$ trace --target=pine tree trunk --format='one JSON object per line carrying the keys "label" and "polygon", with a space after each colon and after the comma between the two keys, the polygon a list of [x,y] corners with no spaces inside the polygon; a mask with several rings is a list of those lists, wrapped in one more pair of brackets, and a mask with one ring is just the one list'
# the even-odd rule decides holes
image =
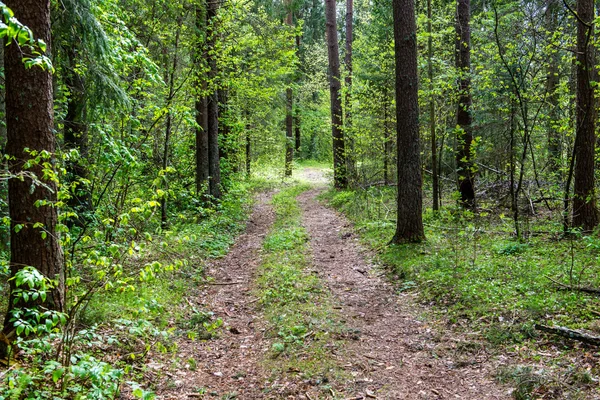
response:
{"label": "pine tree trunk", "polygon": [[206,33],[206,10],[198,5],[196,8],[196,27],[197,31],[195,61],[196,74],[194,83],[196,88],[196,100],[195,104],[196,114],[196,121],[197,127],[195,133],[196,157],[196,195],[200,197],[205,195],[209,176],[208,130],[207,100],[205,96],[206,86],[206,82],[202,72],[204,63],[202,59],[206,60],[207,54],[204,39],[204,33]]}
{"label": "pine tree trunk", "polygon": [[342,127],[342,110],[340,94],[341,83],[340,72],[339,50],[336,17],[336,5],[335,0],[325,0],[327,44],[328,50],[331,110],[333,153],[334,181],[334,187],[338,189],[343,189],[347,187],[347,182],[346,159],[344,137]]}
{"label": "pine tree trunk", "polygon": [[346,30],[345,57],[344,61],[346,69],[345,86],[346,84],[345,99],[345,111],[344,120],[345,128],[344,130],[346,146],[347,173],[349,179],[356,180],[356,164],[354,150],[354,139],[352,129],[352,89],[353,69],[352,60],[353,38],[353,0],[346,0],[346,15],[345,26]]}
{"label": "pine tree trunk", "polygon": [[595,104],[594,88],[592,84],[594,73],[595,61],[593,44],[594,34],[593,22],[594,18],[594,0],[581,0],[576,3],[578,17],[577,30],[577,129],[575,143],[575,155],[576,159],[574,177],[573,226],[582,228],[586,232],[594,229],[598,223],[598,215],[596,207],[594,171],[595,163],[594,159],[595,153],[595,123],[597,114]]}
{"label": "pine tree trunk", "polygon": [[393,0],[394,33],[395,45],[396,85],[397,149],[397,172],[398,176],[397,219],[396,232],[391,243],[418,242],[424,239],[424,232],[422,220],[422,180],[418,118],[418,87],[416,28],[414,4],[413,0]]}
{"label": "pine tree trunk", "polygon": [[458,186],[461,197],[461,205],[467,208],[475,208],[474,177],[474,169],[471,146],[473,138],[472,131],[472,119],[471,108],[472,104],[470,72],[470,0],[457,0],[456,45],[456,66],[460,75],[459,80],[459,98],[457,112],[457,123],[458,127],[456,157],[458,182]]}
{"label": "pine tree trunk", "polygon": [[209,191],[211,196],[215,199],[221,198],[221,178],[218,134],[219,130],[218,111],[218,93],[214,86],[217,78],[217,65],[216,60],[213,54],[216,44],[216,37],[215,28],[218,5],[217,1],[207,0],[207,32],[208,36],[207,45],[207,60],[209,68],[208,76],[210,84],[213,86],[207,100],[207,115],[209,166]]}
{"label": "pine tree trunk", "polygon": [[439,210],[439,179],[437,165],[437,149],[436,132],[435,109],[435,97],[433,92],[434,88],[433,81],[433,51],[432,28],[432,9],[431,0],[427,0],[427,10],[428,20],[427,24],[428,38],[428,62],[429,94],[429,107],[430,129],[431,151],[432,184],[433,211]]}
{"label": "pine tree trunk", "polygon": [[[57,209],[50,205],[36,205],[37,202],[56,201],[56,182],[44,179],[41,166],[36,166],[25,171],[23,167],[25,162],[32,157],[25,150],[40,152],[44,151],[54,155],[56,144],[56,139],[53,129],[53,94],[51,73],[38,67],[26,69],[21,61],[23,54],[18,46],[13,43],[5,48],[5,62],[7,137],[6,153],[11,157],[9,168],[11,174],[19,174],[24,171],[34,173],[46,187],[37,185],[33,187],[31,179],[10,179],[8,187],[9,193],[9,212],[11,220],[11,277],[25,266],[33,266],[45,276],[58,282],[57,286],[49,294],[43,306],[57,310],[62,310],[64,306],[64,284],[63,255],[56,229],[57,221]],[[45,41],[50,48],[50,0],[9,0],[5,3],[13,10],[20,21],[31,29],[37,37]],[[13,293],[11,293],[7,315],[5,319],[4,333],[10,333],[13,327],[10,321],[12,309],[24,304],[13,304]],[[43,228],[33,228],[36,223],[41,223]],[[11,290],[15,282],[11,279]],[[16,226],[23,226],[20,230]]]}

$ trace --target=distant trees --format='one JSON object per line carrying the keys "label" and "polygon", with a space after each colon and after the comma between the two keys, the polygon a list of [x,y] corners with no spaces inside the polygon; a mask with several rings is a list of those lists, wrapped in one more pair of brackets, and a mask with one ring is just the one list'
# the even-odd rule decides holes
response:
{"label": "distant trees", "polygon": [[414,4],[413,0],[393,0],[394,34],[395,44],[394,49],[396,70],[395,75],[396,80],[397,158],[398,193],[397,198],[397,222],[396,231],[391,243],[418,242],[425,239],[422,218],[422,180],[419,131],[418,87],[416,27]]}

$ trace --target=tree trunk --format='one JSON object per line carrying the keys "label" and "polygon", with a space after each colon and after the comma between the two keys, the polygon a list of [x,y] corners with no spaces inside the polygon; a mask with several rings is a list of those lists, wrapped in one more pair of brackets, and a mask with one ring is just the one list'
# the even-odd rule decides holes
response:
{"label": "tree trunk", "polygon": [[598,216],[596,206],[594,181],[595,133],[596,114],[594,88],[592,84],[594,73],[595,61],[593,45],[594,33],[593,23],[594,19],[594,0],[578,0],[577,5],[577,11],[578,17],[577,30],[577,129],[575,143],[575,154],[576,160],[574,177],[573,226],[582,228],[586,232],[594,229],[598,223]]}
{"label": "tree trunk", "polygon": [[[293,91],[290,85],[286,90],[286,117],[285,121],[286,129],[286,142],[285,147],[286,151],[285,156],[285,176],[292,176],[294,152],[293,112]],[[286,6],[287,10],[286,23],[290,28],[293,28],[293,16],[292,3],[290,0],[286,0]]]}
{"label": "tree trunk", "polygon": [[214,51],[216,44],[215,20],[219,4],[215,1],[207,0],[207,32],[208,36],[207,45],[207,60],[209,68],[208,77],[211,85],[210,92],[207,99],[207,115],[209,166],[209,191],[211,196],[215,199],[221,198],[221,180],[219,151],[218,134],[219,130],[218,111],[218,94],[215,87],[217,76],[217,66]]}
{"label": "tree trunk", "polygon": [[383,121],[384,141],[383,172],[384,180],[384,184],[386,185],[390,184],[389,171],[389,164],[391,159],[392,149],[392,144],[389,126],[388,121],[388,113],[390,102],[388,96],[388,91],[386,87],[383,92]]}
{"label": "tree trunk", "polygon": [[457,112],[457,123],[458,127],[456,157],[457,166],[458,186],[461,197],[461,205],[467,208],[475,208],[474,177],[474,169],[471,145],[473,140],[471,107],[472,105],[470,71],[470,0],[457,0],[456,45],[456,66],[460,75],[459,80],[459,98]]}
{"label": "tree trunk", "polygon": [[413,0],[393,0],[394,35],[395,43],[396,85],[397,149],[397,172],[398,176],[397,219],[396,232],[391,243],[418,242],[425,238],[422,220],[422,180],[418,118],[418,85],[416,28],[414,4]]}
{"label": "tree trunk", "polygon": [[[295,115],[294,119],[295,137],[295,153],[299,153],[301,146],[301,125],[300,108],[299,97],[297,97],[296,106],[294,115]],[[296,39],[296,49],[298,55],[300,51],[301,36],[297,34]]]}
{"label": "tree trunk", "polygon": [[433,51],[432,28],[432,9],[431,0],[427,0],[427,10],[428,20],[427,24],[428,40],[428,62],[429,94],[430,137],[431,143],[431,157],[432,179],[432,186],[433,210],[435,211],[439,210],[439,179],[437,167],[437,151],[436,132],[435,109],[435,97],[433,92],[434,88],[433,81]]}
{"label": "tree trunk", "polygon": [[245,148],[245,158],[246,176],[249,177],[251,176],[251,138],[250,125],[246,125],[246,133],[245,137],[246,141]]}
{"label": "tree trunk", "polygon": [[352,129],[352,87],[353,71],[352,58],[353,36],[353,0],[346,0],[346,14],[345,27],[346,31],[345,54],[345,59],[344,61],[346,69],[345,86],[346,84],[345,99],[345,113],[344,118],[345,130],[344,130],[347,149],[346,155],[348,179],[356,180],[356,166],[354,150],[354,139]]}
{"label": "tree trunk", "polygon": [[208,129],[207,106],[207,100],[205,96],[206,88],[206,82],[204,78],[203,69],[203,59],[207,58],[205,38],[206,30],[206,9],[197,5],[196,10],[196,25],[197,33],[196,42],[195,61],[196,74],[194,83],[196,87],[196,100],[195,104],[196,114],[196,121],[197,127],[195,133],[196,157],[196,196],[205,196],[209,177]]}
{"label": "tree trunk", "polygon": [[[38,67],[26,69],[21,61],[23,54],[18,46],[14,43],[5,48],[6,115],[7,119],[7,138],[6,153],[10,156],[9,169],[12,174],[19,174],[23,171],[33,173],[43,182],[44,186],[32,186],[32,179],[10,179],[8,187],[9,203],[9,212],[11,220],[11,276],[15,276],[17,272],[25,266],[35,267],[45,276],[57,282],[56,288],[52,289],[43,303],[45,307],[61,311],[64,306],[64,284],[63,255],[56,229],[57,221],[57,208],[44,202],[56,202],[56,182],[44,178],[40,164],[28,169],[24,169],[24,163],[32,157],[29,152],[47,152],[54,158],[56,139],[53,130],[53,94],[51,73]],[[45,41],[49,50],[51,37],[50,16],[50,0],[9,0],[5,3],[13,10],[20,21],[31,29],[37,37]],[[8,303],[9,307],[4,324],[4,333],[10,333],[13,328],[11,321],[12,310],[25,304],[14,304],[14,280],[10,280],[11,294]],[[34,227],[35,224],[42,224],[41,228]],[[54,160],[47,160],[48,164]]]}
{"label": "tree trunk", "polygon": [[342,127],[342,110],[340,94],[341,83],[340,78],[340,70],[339,51],[336,18],[336,5],[335,0],[325,0],[326,18],[326,28],[329,64],[329,71],[331,110],[333,150],[334,187],[338,189],[343,189],[347,187],[347,179],[345,145]]}
{"label": "tree trunk", "polygon": [[[560,59],[558,49],[550,49],[551,53],[548,66],[547,77],[547,85],[548,101],[550,109],[549,113],[547,142],[548,162],[549,170],[555,180],[559,177],[561,162],[560,133],[556,126],[559,119],[558,111],[559,107],[559,96],[558,89],[560,81],[558,73],[558,68],[560,64]],[[552,0],[547,6],[546,15],[549,32],[554,33],[557,27],[558,9],[558,4]]]}
{"label": "tree trunk", "polygon": [[[79,158],[68,162],[66,166],[69,182],[80,182],[88,178],[88,172],[84,163],[88,155],[88,127],[85,121],[86,96],[84,80],[83,76],[75,71],[77,61],[74,47],[67,48],[67,54],[69,66],[65,76],[65,84],[69,88],[70,94],[67,105],[67,111],[64,121],[64,144],[66,150],[77,150],[79,154]],[[78,215],[75,221],[70,221],[70,223],[76,223],[83,226],[85,218],[80,214],[90,210],[92,205],[91,194],[85,184],[80,183],[74,188],[69,201],[69,205]]]}

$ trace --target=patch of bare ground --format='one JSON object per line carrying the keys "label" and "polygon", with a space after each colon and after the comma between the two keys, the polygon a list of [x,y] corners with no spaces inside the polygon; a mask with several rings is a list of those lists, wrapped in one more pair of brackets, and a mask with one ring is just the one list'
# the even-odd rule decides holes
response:
{"label": "patch of bare ground", "polygon": [[314,268],[331,291],[344,321],[346,342],[345,349],[338,355],[339,361],[350,378],[337,383],[337,391],[349,399],[510,399],[510,390],[495,383],[491,376],[495,368],[482,346],[468,339],[453,337],[450,332],[441,334],[426,322],[420,321],[419,316],[423,310],[417,303],[414,294],[397,294],[394,289],[368,260],[348,222],[344,217],[319,203],[316,199],[320,189],[314,189],[301,194],[298,199],[304,215],[304,225],[310,237],[310,243],[314,257]]}
{"label": "patch of bare ground", "polygon": [[161,399],[192,399],[196,398],[239,399],[263,399],[264,383],[268,374],[260,368],[260,361],[270,346],[263,337],[264,324],[258,316],[257,299],[252,296],[251,288],[256,268],[259,263],[259,252],[262,242],[274,220],[274,215],[269,202],[272,193],[259,195],[255,208],[248,223],[246,232],[239,237],[227,256],[210,264],[206,275],[214,278],[214,282],[199,289],[188,297],[190,307],[213,312],[215,318],[222,318],[225,329],[219,329],[215,338],[204,341],[199,339],[191,340],[180,334],[176,340],[177,350],[175,355],[155,353],[150,357],[151,362],[147,364],[147,375],[153,375],[157,397]]}

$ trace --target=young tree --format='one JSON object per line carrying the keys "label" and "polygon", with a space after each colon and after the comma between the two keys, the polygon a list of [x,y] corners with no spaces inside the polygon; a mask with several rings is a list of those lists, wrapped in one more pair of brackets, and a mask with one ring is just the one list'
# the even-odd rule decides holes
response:
{"label": "young tree", "polygon": [[430,125],[431,147],[432,188],[433,210],[436,211],[439,209],[439,181],[437,161],[437,147],[436,132],[435,109],[435,104],[433,76],[433,48],[432,25],[432,7],[431,0],[427,0],[427,12],[428,54],[427,58],[429,86],[429,109]]}
{"label": "young tree", "polygon": [[456,157],[458,181],[458,185],[461,198],[461,205],[468,208],[475,207],[474,174],[471,144],[473,139],[472,128],[472,121],[471,108],[472,104],[470,70],[470,0],[457,0],[457,5],[456,14],[457,18],[456,25],[456,66],[460,75],[459,80],[459,98],[457,112],[457,142]]}
{"label": "young tree", "polygon": [[416,28],[414,4],[413,0],[393,0],[394,36],[396,90],[397,144],[397,171],[398,175],[397,218],[397,228],[391,243],[418,242],[425,238],[422,220],[422,180],[418,116],[418,85]]}
{"label": "young tree", "polygon": [[207,58],[210,93],[207,98],[207,117],[208,139],[209,167],[209,187],[210,195],[217,200],[221,197],[221,178],[218,135],[219,127],[218,114],[218,92],[216,87],[217,71],[217,61],[214,53],[216,45],[217,36],[216,29],[216,18],[219,5],[219,0],[207,0]]}
{"label": "young tree", "polygon": [[206,186],[209,176],[208,126],[207,101],[205,96],[206,86],[204,71],[205,64],[203,59],[206,55],[205,49],[206,27],[206,10],[205,5],[197,5],[195,18],[196,26],[196,47],[194,51],[195,84],[196,98],[195,104],[196,114],[195,144],[196,150],[196,195],[199,196],[206,194]]}
{"label": "young tree", "polygon": [[[6,153],[9,158],[9,170],[12,175],[34,174],[36,178],[28,176],[10,179],[8,186],[9,208],[11,223],[11,277],[26,266],[34,267],[46,277],[57,283],[43,302],[44,307],[62,311],[64,304],[63,254],[56,228],[58,222],[57,210],[53,204],[56,200],[57,184],[49,172],[53,169],[56,140],[53,130],[53,89],[51,72],[38,67],[26,68],[22,62],[23,48],[14,44],[8,46],[5,51],[6,104],[7,139]],[[28,26],[37,37],[50,44],[50,0],[7,0],[7,4],[24,25]],[[13,308],[24,305],[19,301],[15,303],[15,281],[11,280],[11,294],[3,332],[7,336],[14,328],[11,320]]]}
{"label": "young tree", "polygon": [[576,116],[577,126],[575,144],[575,156],[576,160],[574,176],[573,226],[582,228],[585,232],[593,230],[598,225],[598,213],[596,208],[594,170],[595,165],[595,124],[597,115],[593,82],[595,73],[595,62],[593,42],[594,36],[594,0],[578,0],[577,5],[577,110]]}
{"label": "young tree", "polygon": [[340,93],[341,84],[340,71],[339,50],[336,17],[336,5],[335,0],[325,0],[326,16],[326,29],[329,65],[329,73],[332,129],[333,151],[334,186],[339,189],[347,188],[347,175],[345,145],[342,127],[342,111]]}
{"label": "young tree", "polygon": [[[291,86],[291,79],[289,79],[287,88],[286,89],[286,116],[285,120],[286,130],[286,143],[285,147],[286,151],[285,160],[285,176],[291,176],[292,172],[294,153],[293,112],[293,90]],[[291,0],[286,0],[286,7],[287,11],[286,20],[286,25],[291,28],[293,28],[293,10]]]}

